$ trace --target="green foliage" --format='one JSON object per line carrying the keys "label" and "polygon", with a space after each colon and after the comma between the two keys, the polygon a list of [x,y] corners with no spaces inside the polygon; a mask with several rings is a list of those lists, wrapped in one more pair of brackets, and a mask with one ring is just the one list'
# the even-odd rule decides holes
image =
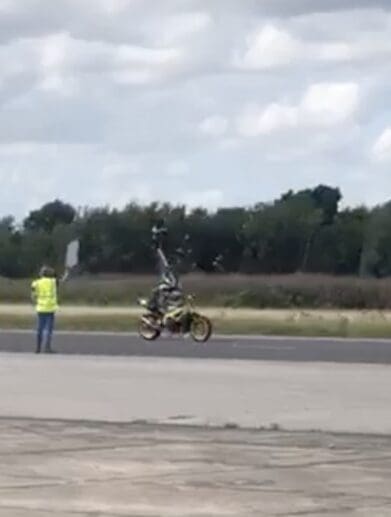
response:
{"label": "green foliage", "polygon": [[377,207],[372,212],[365,234],[364,245],[361,267],[361,273],[364,275],[383,277],[391,275],[391,201],[383,206]]}
{"label": "green foliage", "polygon": [[71,205],[63,203],[59,200],[54,201],[46,204],[39,209],[31,212],[24,222],[24,228],[27,230],[50,232],[52,232],[56,225],[68,225],[72,223],[76,216],[76,211]]}
{"label": "green foliage", "polygon": [[[334,275],[385,277],[391,275],[391,202],[371,210],[361,207],[353,209],[339,209],[341,194],[339,190],[325,185],[296,192],[289,191],[273,202],[246,208],[222,208],[213,213],[200,208],[189,211],[185,206],[154,203],[145,207],[131,203],[122,210],[100,207],[77,210],[70,205],[58,200],[48,203],[28,215],[21,225],[17,225],[11,216],[0,220],[0,276],[12,278],[27,277],[34,275],[43,262],[48,262],[61,271],[67,242],[76,237],[80,239],[81,271],[88,274],[109,273],[151,274],[155,272],[155,258],[151,246],[151,227],[159,221],[164,221],[168,228],[166,244],[170,254],[174,255],[175,250],[182,249],[181,274],[186,272],[266,274],[323,273]],[[244,298],[253,297],[254,293],[242,292]]]}

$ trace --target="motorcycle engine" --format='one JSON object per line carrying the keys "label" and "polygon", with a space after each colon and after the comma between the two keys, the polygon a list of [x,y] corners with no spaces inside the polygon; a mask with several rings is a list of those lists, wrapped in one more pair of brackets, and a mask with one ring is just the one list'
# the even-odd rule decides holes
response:
{"label": "motorcycle engine", "polygon": [[166,328],[169,332],[174,333],[179,331],[179,326],[177,322],[173,319],[171,318],[167,318],[165,324]]}

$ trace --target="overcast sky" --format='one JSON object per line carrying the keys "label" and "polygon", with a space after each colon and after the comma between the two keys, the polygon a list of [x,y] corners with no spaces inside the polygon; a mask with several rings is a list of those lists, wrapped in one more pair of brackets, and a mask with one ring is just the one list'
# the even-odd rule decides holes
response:
{"label": "overcast sky", "polygon": [[0,141],[1,215],[11,213],[20,218],[29,210],[57,196],[78,206],[104,204],[122,206],[133,199],[143,203],[158,200],[208,206],[248,204],[273,199],[284,191],[325,183],[342,188],[345,204],[375,204],[391,198],[391,0],[0,0]]}

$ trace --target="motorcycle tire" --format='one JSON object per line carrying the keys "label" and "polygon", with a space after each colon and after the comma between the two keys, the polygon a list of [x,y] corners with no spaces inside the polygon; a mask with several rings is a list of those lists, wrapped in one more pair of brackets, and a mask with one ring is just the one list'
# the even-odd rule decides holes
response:
{"label": "motorcycle tire", "polygon": [[155,326],[158,325],[157,319],[150,315],[144,315],[139,322],[138,330],[139,336],[143,339],[147,341],[153,341],[157,339],[161,334],[161,330]]}
{"label": "motorcycle tire", "polygon": [[204,343],[208,341],[211,336],[213,330],[211,321],[206,317],[199,314],[195,314],[192,318],[190,325],[190,334],[194,342]]}

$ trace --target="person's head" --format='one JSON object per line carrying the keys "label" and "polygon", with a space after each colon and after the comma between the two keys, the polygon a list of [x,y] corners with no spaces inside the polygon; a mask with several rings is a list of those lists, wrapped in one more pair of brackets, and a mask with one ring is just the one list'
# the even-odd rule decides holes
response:
{"label": "person's head", "polygon": [[50,267],[46,265],[45,265],[41,267],[39,275],[43,278],[49,278],[54,277],[54,270]]}

